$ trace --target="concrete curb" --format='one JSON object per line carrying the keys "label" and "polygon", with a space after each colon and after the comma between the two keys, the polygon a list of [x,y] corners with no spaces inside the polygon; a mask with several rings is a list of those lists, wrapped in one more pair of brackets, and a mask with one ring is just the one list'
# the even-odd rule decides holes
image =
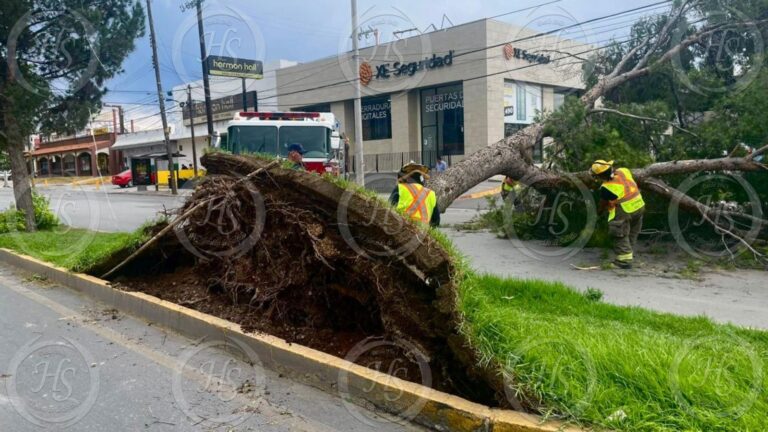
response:
{"label": "concrete curb", "polygon": [[[512,411],[491,408],[363,367],[334,356],[268,335],[243,333],[237,324],[141,293],[120,291],[111,287],[108,282],[88,275],[74,273],[30,257],[0,248],[0,260],[26,271],[42,275],[55,282],[67,286],[111,307],[174,331],[193,339],[231,340],[244,344],[255,352],[264,367],[283,373],[298,381],[341,396],[359,405],[372,406],[390,413],[401,413],[418,404],[423,406],[410,421],[438,430],[454,431],[533,432],[580,431],[554,422],[542,423],[541,417]],[[346,394],[342,395],[338,388],[338,382],[341,375],[347,376]]]}

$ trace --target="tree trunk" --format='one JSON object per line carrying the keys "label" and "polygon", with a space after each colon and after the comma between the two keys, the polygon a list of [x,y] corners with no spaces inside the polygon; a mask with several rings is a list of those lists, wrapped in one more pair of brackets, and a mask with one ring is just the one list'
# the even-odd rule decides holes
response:
{"label": "tree trunk", "polygon": [[32,186],[24,153],[25,146],[24,142],[25,138],[22,133],[15,117],[12,113],[12,106],[5,106],[4,123],[7,135],[7,148],[13,179],[13,186],[16,205],[17,209],[23,211],[25,216],[25,224],[27,232],[32,232],[36,231],[36,224],[32,194]]}
{"label": "tree trunk", "polygon": [[495,175],[502,173],[509,173],[516,178],[524,178],[533,173],[535,168],[530,160],[530,152],[536,142],[541,138],[543,126],[539,124],[534,124],[499,142],[491,144],[454,165],[443,173],[432,178],[428,186],[434,190],[438,198],[438,205],[442,212],[456,199],[469,189]]}

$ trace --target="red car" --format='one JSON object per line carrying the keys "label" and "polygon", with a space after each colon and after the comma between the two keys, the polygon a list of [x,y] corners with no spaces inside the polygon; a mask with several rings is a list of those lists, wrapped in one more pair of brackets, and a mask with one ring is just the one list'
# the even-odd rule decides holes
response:
{"label": "red car", "polygon": [[124,188],[133,186],[131,170],[126,170],[112,177],[112,184]]}

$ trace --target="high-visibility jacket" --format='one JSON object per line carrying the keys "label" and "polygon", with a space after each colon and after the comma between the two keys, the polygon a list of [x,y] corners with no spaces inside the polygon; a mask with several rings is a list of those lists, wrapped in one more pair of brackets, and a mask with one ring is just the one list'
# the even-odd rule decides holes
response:
{"label": "high-visibility jacket", "polygon": [[502,191],[506,192],[510,192],[514,191],[518,194],[522,189],[522,185],[521,187],[520,183],[516,183],[513,185],[508,184],[506,181],[502,183]]}
{"label": "high-visibility jacket", "polygon": [[397,209],[408,216],[413,220],[427,224],[429,224],[436,206],[437,200],[435,192],[428,188],[416,183],[398,183],[398,189],[399,199],[397,205]]}
{"label": "high-visibility jacket", "polygon": [[630,170],[626,168],[620,168],[615,171],[613,178],[609,181],[603,182],[602,187],[614,194],[618,198],[610,202],[608,221],[612,221],[616,215],[616,208],[619,204],[623,211],[630,214],[642,209],[645,205],[643,198]]}

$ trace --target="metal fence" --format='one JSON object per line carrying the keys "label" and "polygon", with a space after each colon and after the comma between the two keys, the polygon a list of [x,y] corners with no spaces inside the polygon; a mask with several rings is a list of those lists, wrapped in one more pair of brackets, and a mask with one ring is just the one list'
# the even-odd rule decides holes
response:
{"label": "metal fence", "polygon": [[[413,152],[384,153],[384,154],[364,154],[365,173],[389,173],[398,172],[402,166],[411,161],[425,165],[433,170],[436,165],[438,156],[436,152],[411,151]],[[355,169],[355,155],[351,154],[349,160],[349,164],[347,172],[354,173]],[[452,165],[452,155],[443,155],[443,159],[449,166]]]}

